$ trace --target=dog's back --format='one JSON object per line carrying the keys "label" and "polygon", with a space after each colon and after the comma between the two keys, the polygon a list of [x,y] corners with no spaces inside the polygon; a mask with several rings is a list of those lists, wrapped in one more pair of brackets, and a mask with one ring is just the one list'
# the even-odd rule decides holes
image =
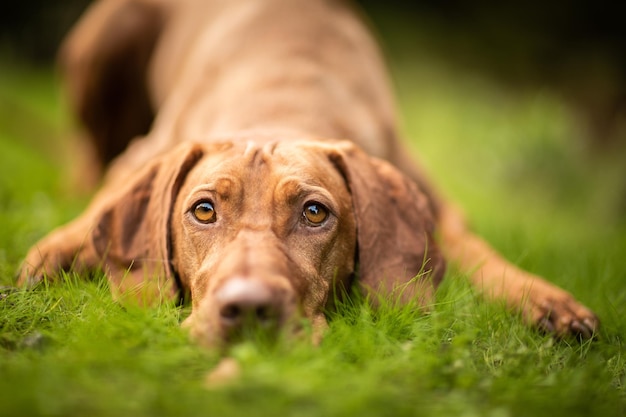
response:
{"label": "dog's back", "polygon": [[[339,0],[183,0],[159,1],[144,0],[129,3],[108,16],[97,9],[93,14],[97,17],[78,27],[65,43],[63,58],[74,106],[99,148],[104,162],[108,163],[135,136],[146,134],[155,114],[157,119],[150,133],[152,143],[161,148],[170,148],[176,141],[199,140],[247,130],[280,129],[328,138],[350,138],[371,154],[391,160],[396,132],[395,113],[384,67],[376,46],[350,6]],[[98,37],[99,48],[81,49],[84,37]],[[105,8],[106,1],[95,7]]]}

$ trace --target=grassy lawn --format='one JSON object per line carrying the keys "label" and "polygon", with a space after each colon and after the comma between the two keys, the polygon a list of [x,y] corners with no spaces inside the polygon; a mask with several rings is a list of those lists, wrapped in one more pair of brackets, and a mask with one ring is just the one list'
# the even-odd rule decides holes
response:
{"label": "grassy lawn", "polygon": [[[599,339],[591,343],[553,340],[526,327],[500,305],[483,303],[460,274],[451,267],[432,312],[426,316],[390,305],[374,312],[361,303],[342,306],[333,319],[322,345],[314,348],[304,341],[284,341],[273,347],[248,342],[231,351],[244,367],[241,378],[228,386],[207,390],[203,383],[206,374],[218,361],[218,355],[192,345],[178,325],[188,312],[170,305],[147,309],[123,307],[112,301],[103,278],[88,282],[69,274],[64,285],[43,286],[33,291],[4,292],[0,299],[0,416],[156,416],[160,415],[265,416],[399,416],[403,415],[464,416],[535,416],[578,415],[617,416],[626,413],[625,383],[626,293],[626,218],[623,213],[626,172],[618,154],[586,156],[577,118],[558,98],[542,91],[518,92],[506,90],[479,77],[452,70],[431,60],[402,61],[394,68],[406,135],[412,139],[413,149],[445,193],[464,207],[473,226],[508,258],[568,289],[601,316],[602,328]],[[11,286],[22,255],[40,236],[79,213],[87,198],[71,194],[63,183],[71,161],[58,155],[66,148],[70,122],[50,71],[0,65],[0,285]]]}

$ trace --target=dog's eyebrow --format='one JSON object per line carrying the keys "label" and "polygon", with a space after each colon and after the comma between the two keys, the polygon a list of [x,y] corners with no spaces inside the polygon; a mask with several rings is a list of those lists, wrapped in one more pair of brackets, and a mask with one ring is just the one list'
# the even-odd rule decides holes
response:
{"label": "dog's eyebrow", "polygon": [[242,187],[241,180],[233,176],[226,175],[222,175],[215,178],[210,181],[197,186],[192,189],[190,195],[195,195],[205,193],[214,193],[223,197],[228,196],[232,194]]}
{"label": "dog's eyebrow", "polygon": [[282,200],[289,204],[296,204],[305,199],[310,198],[315,199],[328,206],[331,211],[336,212],[338,205],[331,192],[318,181],[312,178],[308,178],[289,176],[280,180],[275,187],[274,196],[275,200]]}

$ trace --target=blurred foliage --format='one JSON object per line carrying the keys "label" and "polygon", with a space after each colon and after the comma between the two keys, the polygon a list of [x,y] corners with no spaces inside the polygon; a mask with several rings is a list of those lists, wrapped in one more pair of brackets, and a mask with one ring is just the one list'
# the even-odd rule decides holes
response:
{"label": "blurred foliage", "polygon": [[21,61],[50,64],[54,58],[58,46],[64,36],[90,2],[86,0],[68,0],[58,1],[36,0],[30,0],[19,2],[10,2],[0,15],[0,49],[3,53],[5,60],[9,59]]}

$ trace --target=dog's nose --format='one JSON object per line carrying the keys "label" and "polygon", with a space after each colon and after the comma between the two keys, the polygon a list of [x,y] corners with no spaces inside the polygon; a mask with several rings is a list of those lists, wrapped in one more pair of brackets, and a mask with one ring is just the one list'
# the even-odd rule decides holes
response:
{"label": "dog's nose", "polygon": [[232,335],[246,328],[266,330],[272,330],[278,328],[282,321],[284,313],[283,301],[279,291],[257,279],[251,278],[232,278],[221,287],[216,294],[216,300],[218,305],[219,323],[225,333]]}

